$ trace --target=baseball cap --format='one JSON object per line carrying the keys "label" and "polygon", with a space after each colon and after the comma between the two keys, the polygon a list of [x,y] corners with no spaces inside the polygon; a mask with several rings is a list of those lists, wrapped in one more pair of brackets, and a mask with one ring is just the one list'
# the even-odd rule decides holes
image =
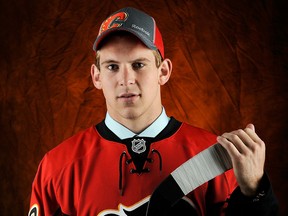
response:
{"label": "baseball cap", "polygon": [[159,50],[162,58],[164,59],[164,47],[162,37],[160,32],[153,17],[141,11],[131,7],[126,7],[128,8],[123,8],[115,12],[111,15],[102,23],[97,37],[94,43],[93,48],[94,52],[98,50],[103,39],[111,33],[117,31],[126,31],[131,33],[137,37],[149,48],[153,50]]}

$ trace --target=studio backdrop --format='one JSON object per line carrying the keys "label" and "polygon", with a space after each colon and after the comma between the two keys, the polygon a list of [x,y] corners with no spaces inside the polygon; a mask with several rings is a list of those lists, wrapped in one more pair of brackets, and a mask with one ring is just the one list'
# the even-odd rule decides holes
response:
{"label": "studio backdrop", "polygon": [[5,1],[0,0],[0,143],[1,147],[0,156],[0,215],[24,215],[28,213],[31,185],[39,163],[45,153],[70,136],[102,120],[106,112],[104,99],[101,92],[95,89],[90,78],[90,67],[95,58],[92,46],[101,23],[109,14],[123,7],[130,6],[146,11],[155,18],[164,39],[166,57],[173,61],[173,71],[170,81],[162,88],[163,102],[168,115],[218,134],[244,127],[249,123],[254,123],[258,134],[266,142],[266,162],[265,166],[280,204],[282,216],[288,215],[287,205],[288,155],[287,147],[288,143],[288,57],[287,3],[283,0],[226,1],[222,0],[182,0],[178,1],[158,0],[40,0]]}

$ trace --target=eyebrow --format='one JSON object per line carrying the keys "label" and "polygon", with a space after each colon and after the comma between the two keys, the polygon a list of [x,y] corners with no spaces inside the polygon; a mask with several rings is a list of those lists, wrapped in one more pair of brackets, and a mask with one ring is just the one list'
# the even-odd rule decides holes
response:
{"label": "eyebrow", "polygon": [[[129,63],[138,62],[150,62],[150,60],[144,57],[140,57],[142,58],[138,58],[131,61],[129,61]],[[118,61],[111,59],[110,59],[103,61],[101,64],[101,65],[115,63],[120,63]]]}
{"label": "eyebrow", "polygon": [[136,59],[131,61],[131,63],[134,62],[144,62],[142,61],[150,62],[150,60],[144,57],[140,57],[142,58],[138,58]]}
{"label": "eyebrow", "polygon": [[115,63],[120,63],[117,61],[108,59],[108,60],[102,62],[101,65]]}

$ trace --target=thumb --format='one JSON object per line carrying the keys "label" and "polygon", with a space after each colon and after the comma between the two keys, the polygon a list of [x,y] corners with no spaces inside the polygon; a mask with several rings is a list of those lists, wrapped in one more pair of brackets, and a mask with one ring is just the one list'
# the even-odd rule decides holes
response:
{"label": "thumb", "polygon": [[248,128],[254,131],[255,133],[255,126],[251,123],[250,123],[245,127]]}

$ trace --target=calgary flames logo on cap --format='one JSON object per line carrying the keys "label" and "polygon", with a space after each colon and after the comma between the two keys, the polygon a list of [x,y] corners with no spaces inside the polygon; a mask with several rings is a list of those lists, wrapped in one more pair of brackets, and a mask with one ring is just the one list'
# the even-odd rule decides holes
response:
{"label": "calgary flames logo on cap", "polygon": [[104,21],[101,26],[99,33],[99,35],[103,33],[105,31],[109,29],[118,27],[122,26],[125,21],[127,20],[128,16],[128,14],[124,12],[120,12],[111,16]]}

